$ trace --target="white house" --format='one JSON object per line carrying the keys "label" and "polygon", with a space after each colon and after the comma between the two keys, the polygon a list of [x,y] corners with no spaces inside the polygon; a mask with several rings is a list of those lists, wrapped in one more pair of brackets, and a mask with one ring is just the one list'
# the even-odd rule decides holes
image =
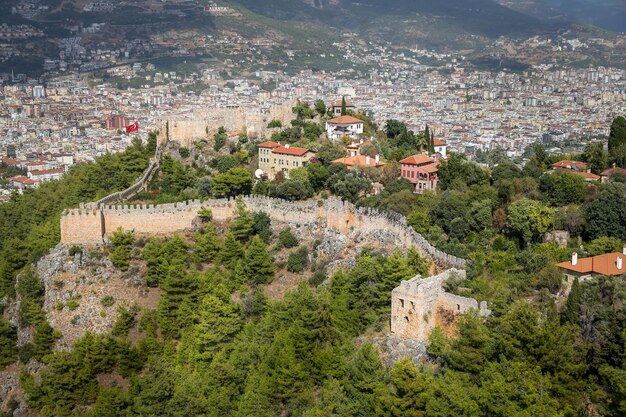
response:
{"label": "white house", "polygon": [[27,174],[30,179],[37,182],[45,182],[53,180],[60,180],[63,176],[65,172],[63,168],[58,168],[56,169],[52,169],[33,171],[29,171]]}
{"label": "white house", "polygon": [[447,149],[447,144],[444,140],[435,139],[433,144],[434,146],[434,152],[437,153],[441,154],[442,158],[446,159],[447,157],[446,153]]}
{"label": "white house", "polygon": [[335,140],[339,140],[341,137],[346,136],[355,139],[360,135],[363,134],[364,128],[364,122],[361,120],[352,116],[346,115],[331,119],[326,122],[326,131],[330,139]]}

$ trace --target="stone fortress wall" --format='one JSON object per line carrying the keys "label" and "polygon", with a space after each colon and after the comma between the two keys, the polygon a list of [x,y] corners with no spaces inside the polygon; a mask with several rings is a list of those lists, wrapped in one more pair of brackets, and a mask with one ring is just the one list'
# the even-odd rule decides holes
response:
{"label": "stone fortress wall", "polygon": [[167,141],[169,131],[169,141],[175,142],[184,147],[191,147],[194,142],[201,139],[211,139],[221,125],[229,132],[240,131],[244,127],[250,136],[263,135],[273,130],[267,128],[268,123],[274,119],[280,120],[283,126],[288,126],[293,117],[292,109],[294,103],[289,101],[279,105],[273,105],[266,108],[233,106],[197,110],[187,113],[168,114],[157,120],[156,127],[159,132],[158,142],[163,143]]}
{"label": "stone fortress wall", "polygon": [[491,314],[485,301],[479,303],[474,299],[455,295],[444,291],[443,284],[452,276],[465,278],[465,271],[452,268],[438,275],[422,279],[419,275],[407,281],[404,281],[392,291],[391,320],[391,333],[403,338],[410,338],[426,344],[433,328],[437,326],[445,327],[453,324],[454,317],[473,309],[477,310],[481,316],[487,316]]}
{"label": "stone fortress wall", "polygon": [[[333,230],[356,242],[369,234],[376,236],[382,233],[393,238],[395,246],[403,248],[416,247],[422,256],[430,257],[440,269],[452,268],[440,274],[423,279],[419,276],[403,282],[392,291],[391,335],[427,344],[431,330],[437,326],[450,327],[457,316],[471,309],[477,309],[482,316],[490,315],[486,302],[479,303],[474,299],[458,296],[444,291],[443,284],[453,275],[465,276],[466,261],[438,250],[408,224],[406,218],[400,214],[368,208],[360,208],[336,198],[293,202],[262,196],[248,196],[243,199],[249,211],[267,213],[273,223],[312,230],[319,228]],[[215,220],[220,221],[230,220],[234,215],[235,199],[195,200],[164,205],[110,204],[130,196],[147,185],[159,167],[160,151],[157,147],[155,157],[141,179],[126,190],[108,196],[95,203],[80,204],[79,208],[66,210],[61,219],[61,242],[68,245],[95,245],[104,243],[112,232],[120,227],[141,234],[168,234],[192,228],[199,211],[202,207],[210,209]]]}
{"label": "stone fortress wall", "polygon": [[[261,196],[243,197],[248,210],[266,212],[273,221],[297,226],[320,225],[335,230],[347,236],[363,235],[377,231],[383,231],[395,237],[397,247],[416,247],[422,255],[432,258],[438,266],[445,268],[465,269],[465,260],[445,253],[435,248],[427,242],[425,238],[408,225],[404,216],[394,213],[367,208],[358,208],[351,203],[335,198],[297,202],[293,202]],[[61,219],[61,241],[66,244],[99,244],[119,227],[142,234],[171,233],[191,228],[192,223],[201,207],[211,208],[214,220],[221,221],[232,219],[235,205],[235,199],[217,199],[202,202],[198,200],[162,205],[133,205],[81,204],[79,208],[66,210]]]}

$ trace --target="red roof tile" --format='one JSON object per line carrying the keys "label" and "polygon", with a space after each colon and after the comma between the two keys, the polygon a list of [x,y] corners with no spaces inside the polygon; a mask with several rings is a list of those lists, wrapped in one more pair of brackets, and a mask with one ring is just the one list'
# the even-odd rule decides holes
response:
{"label": "red roof tile", "polygon": [[333,124],[351,124],[364,123],[363,121],[359,119],[352,116],[346,115],[328,120],[328,123]]}
{"label": "red roof tile", "polygon": [[368,157],[364,155],[354,155],[356,156],[340,158],[330,162],[335,163],[340,163],[350,167],[354,166],[365,167],[380,167],[386,164],[380,160],[377,165],[375,158],[369,158],[369,163],[367,165]]}
{"label": "red roof tile", "polygon": [[[580,273],[593,273],[603,275],[621,275],[626,273],[626,254],[615,252],[586,258],[579,258],[576,265],[572,265],[571,261],[557,263],[556,266],[572,271]],[[622,258],[622,268],[620,271],[617,267],[617,257]]]}
{"label": "red roof tile", "polygon": [[290,155],[301,156],[305,155],[308,152],[312,152],[308,149],[304,148],[288,148],[281,146],[276,148],[272,151],[273,153]]}
{"label": "red roof tile", "polygon": [[266,141],[258,145],[258,147],[263,148],[276,148],[281,146],[280,143],[270,141]]}
{"label": "red roof tile", "polygon": [[433,163],[433,160],[429,157],[425,155],[421,154],[416,154],[404,159],[400,161],[398,161],[402,164],[420,165],[422,164]]}

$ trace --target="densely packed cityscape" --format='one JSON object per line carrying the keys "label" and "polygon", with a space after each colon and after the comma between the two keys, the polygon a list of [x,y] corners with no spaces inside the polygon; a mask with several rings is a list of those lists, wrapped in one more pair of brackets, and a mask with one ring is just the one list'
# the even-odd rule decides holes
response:
{"label": "densely packed cityscape", "polygon": [[[75,162],[90,161],[103,153],[123,150],[135,136],[123,133],[127,124],[139,120],[139,136],[145,137],[148,131],[156,129],[159,121],[169,117],[190,118],[199,110],[210,113],[212,109],[228,109],[244,113],[274,106],[289,108],[299,100],[312,103],[319,98],[329,103],[344,97],[382,126],[388,118],[404,121],[412,129],[419,132],[428,124],[439,139],[445,140],[451,150],[471,155],[479,149],[486,150],[501,147],[512,158],[521,157],[527,146],[540,141],[552,152],[580,151],[590,141],[606,135],[611,119],[626,111],[626,76],[623,70],[602,67],[576,70],[536,67],[522,73],[481,71],[464,66],[462,57],[437,56],[450,62],[445,67],[436,69],[421,65],[415,59],[379,51],[379,68],[362,77],[347,77],[343,74],[305,70],[293,76],[280,72],[259,71],[247,79],[225,79],[213,68],[200,64],[194,73],[159,72],[152,64],[138,64],[110,69],[109,73],[123,79],[143,78],[151,83],[135,88],[119,89],[96,78],[76,75],[62,77],[40,84],[36,79],[5,83],[2,89],[0,117],[0,145],[4,149],[11,145],[12,152],[5,156],[30,162],[41,161],[40,155],[46,154],[46,169],[58,169]],[[257,126],[258,139],[262,139],[265,126]],[[253,132],[254,126],[241,126]],[[64,158],[52,155],[72,155]]]}

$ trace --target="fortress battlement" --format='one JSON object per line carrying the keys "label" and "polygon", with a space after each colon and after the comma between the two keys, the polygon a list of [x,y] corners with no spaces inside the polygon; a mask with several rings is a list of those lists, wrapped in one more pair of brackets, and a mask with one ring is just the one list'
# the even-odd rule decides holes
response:
{"label": "fortress battlement", "polygon": [[[439,265],[443,267],[465,268],[465,260],[442,252],[432,246],[408,224],[404,216],[398,214],[370,208],[359,208],[348,202],[335,198],[294,202],[262,196],[243,197],[248,210],[267,213],[273,222],[283,223],[293,227],[312,225],[333,229],[347,236],[372,233],[386,233],[394,238],[396,245],[403,248],[416,247],[420,253],[431,258]],[[171,233],[191,228],[199,210],[203,207],[212,210],[214,220],[221,221],[230,220],[234,216],[235,200],[223,198],[203,201],[197,200],[158,205],[146,204],[82,204],[76,209],[66,210],[61,221],[61,241],[68,244],[88,244],[101,243],[114,231],[119,227],[139,233],[153,234],[160,233]]]}

